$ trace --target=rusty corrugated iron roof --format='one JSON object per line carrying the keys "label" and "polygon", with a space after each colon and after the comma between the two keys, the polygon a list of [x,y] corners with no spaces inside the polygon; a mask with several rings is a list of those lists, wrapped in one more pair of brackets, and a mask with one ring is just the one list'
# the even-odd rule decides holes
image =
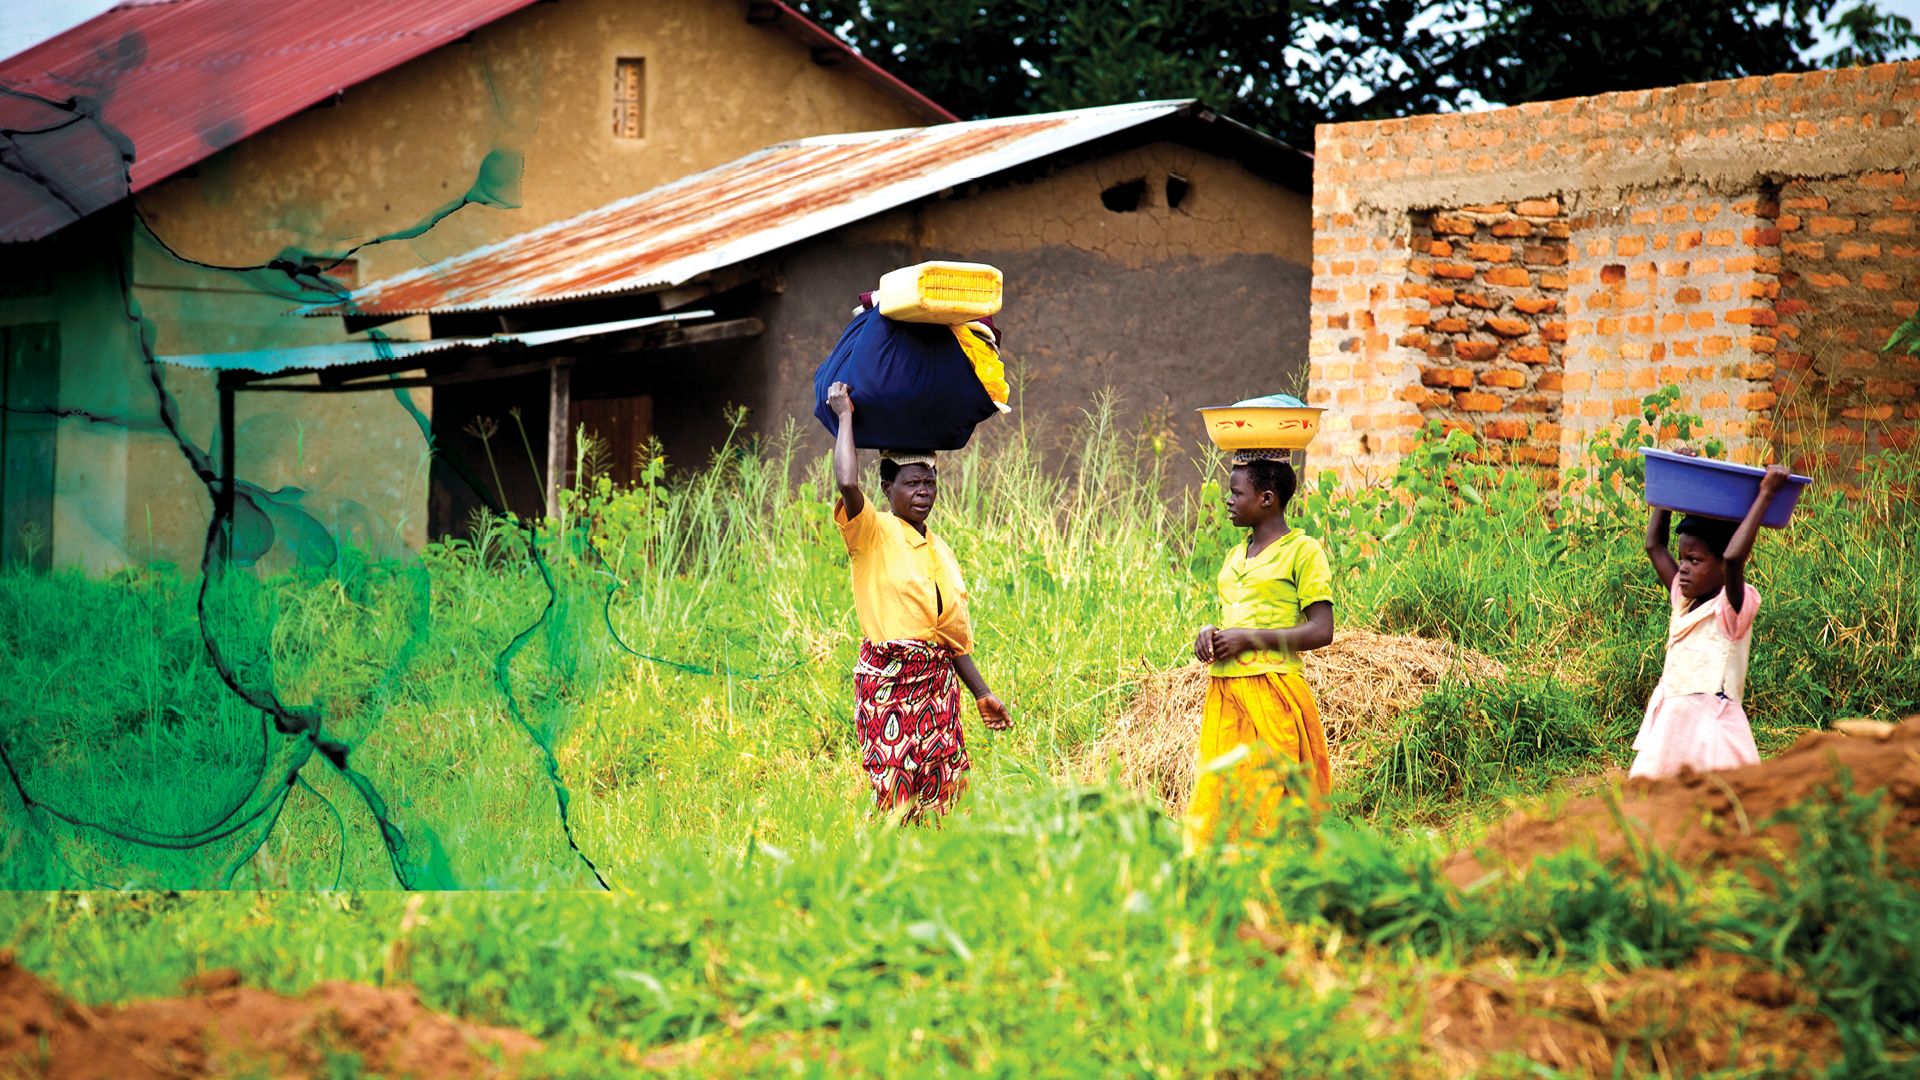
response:
{"label": "rusty corrugated iron roof", "polygon": [[278,0],[132,0],[0,63],[0,165],[0,242],[37,239],[157,182],[293,114],[534,2],[530,0],[328,0],[317,4]]}
{"label": "rusty corrugated iron roof", "polygon": [[[347,305],[312,308],[309,313],[350,311],[367,316],[505,309],[671,286],[980,178],[1176,114],[1204,114],[1194,101],[1169,101],[1121,105],[1026,117],[811,138],[764,149],[725,165],[359,289]],[[1237,134],[1304,162],[1308,158],[1267,137],[1205,112],[1204,119],[1233,127]]]}

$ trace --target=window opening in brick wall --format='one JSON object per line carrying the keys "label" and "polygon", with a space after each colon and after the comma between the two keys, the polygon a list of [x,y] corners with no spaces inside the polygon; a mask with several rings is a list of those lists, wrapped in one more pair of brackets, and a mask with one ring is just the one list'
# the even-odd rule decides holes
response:
{"label": "window opening in brick wall", "polygon": [[614,134],[619,138],[636,139],[644,137],[644,122],[645,62],[643,58],[621,58],[616,61],[613,126]]}
{"label": "window opening in brick wall", "polygon": [[1137,212],[1144,200],[1147,187],[1145,178],[1136,178],[1107,187],[1101,194],[1101,201],[1108,210],[1119,213]]}
{"label": "window opening in brick wall", "polygon": [[1408,216],[1411,238],[1410,283],[1425,291],[1426,325],[1416,326],[1402,342],[1424,351],[1417,399],[1422,414],[1471,431],[1494,459],[1555,471],[1559,457],[1565,325],[1563,319],[1570,230],[1557,200],[1526,201],[1415,211]]}

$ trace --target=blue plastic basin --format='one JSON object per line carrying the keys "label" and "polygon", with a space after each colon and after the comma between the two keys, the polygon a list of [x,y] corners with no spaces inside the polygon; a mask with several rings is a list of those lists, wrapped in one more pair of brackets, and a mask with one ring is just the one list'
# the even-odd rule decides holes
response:
{"label": "blue plastic basin", "polygon": [[[1757,496],[1763,469],[1642,447],[1640,452],[1645,458],[1645,489],[1647,504],[1677,512],[1735,521],[1743,519]],[[1761,523],[1764,527],[1779,528],[1785,527],[1804,488],[1811,478],[1794,474],[1785,487],[1776,495]]]}

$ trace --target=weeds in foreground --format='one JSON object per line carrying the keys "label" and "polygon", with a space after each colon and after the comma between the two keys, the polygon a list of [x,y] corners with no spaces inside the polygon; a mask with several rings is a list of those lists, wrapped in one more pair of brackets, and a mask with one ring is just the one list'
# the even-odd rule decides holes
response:
{"label": "weeds in foreground", "polygon": [[[1740,878],[1702,878],[1644,851],[1641,873],[1624,873],[1575,850],[1462,891],[1436,872],[1436,842],[1336,820],[1296,820],[1227,864],[1185,859],[1174,824],[1136,798],[1083,789],[1045,791],[974,806],[942,830],[898,830],[852,822],[826,808],[806,819],[807,840],[787,847],[749,839],[721,857],[682,846],[656,853],[611,897],[574,892],[467,894],[6,894],[0,904],[22,962],[84,1001],[167,994],[197,970],[237,967],[252,984],[293,992],[324,978],[413,983],[431,1006],[482,1022],[522,1028],[549,1042],[548,1067],[590,1075],[593,1056],[714,1038],[736,1047],[801,1045],[838,1058],[837,1073],[1071,1075],[1304,1069],[1315,1075],[1420,1075],[1429,1071],[1414,1022],[1428,978],[1497,961],[1516,978],[1694,968],[1703,948],[1806,985],[1844,1048],[1833,1075],[1899,1075],[1914,1062],[1913,938],[1920,883],[1889,858],[1880,804],[1859,795],[1811,802],[1795,812],[1802,853],[1766,866],[1764,888]],[[1662,1043],[1697,1052],[1680,1025],[1623,1051],[1639,1062]]]}

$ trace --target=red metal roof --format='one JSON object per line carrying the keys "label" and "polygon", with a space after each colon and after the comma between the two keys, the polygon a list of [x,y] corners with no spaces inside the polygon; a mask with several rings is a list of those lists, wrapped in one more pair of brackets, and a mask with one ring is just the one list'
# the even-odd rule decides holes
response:
{"label": "red metal roof", "polygon": [[534,2],[529,0],[173,0],[134,0],[0,63],[0,127],[17,133],[0,142],[0,241],[31,240],[50,234],[81,216],[152,185],[269,125]]}
{"label": "red metal roof", "polygon": [[[1155,121],[1181,115],[1200,125],[1231,125],[1237,136],[1304,163],[1305,155],[1184,101],[1130,104],[1012,119],[964,122],[920,128],[819,137],[770,147],[714,169],[367,286],[355,292],[349,307],[358,314],[387,315],[513,308],[677,284],[958,185]],[[343,310],[329,305],[312,313]]]}
{"label": "red metal roof", "polygon": [[[0,135],[0,242],[36,240],[128,195],[145,189],[272,124],[528,5],[536,0],[126,0],[111,11],[0,62],[0,128],[12,134]],[[778,0],[756,0],[747,10],[751,21],[772,23],[815,49],[816,59],[828,55],[847,60],[852,70],[937,121],[955,117]]]}

